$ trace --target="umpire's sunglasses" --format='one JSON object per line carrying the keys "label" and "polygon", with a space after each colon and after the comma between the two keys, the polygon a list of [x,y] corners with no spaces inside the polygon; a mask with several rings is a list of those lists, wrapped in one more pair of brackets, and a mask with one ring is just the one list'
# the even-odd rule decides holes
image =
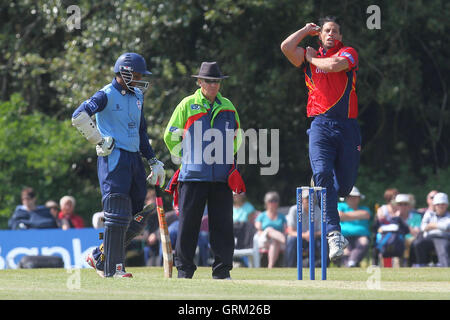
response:
{"label": "umpire's sunglasses", "polygon": [[210,84],[215,83],[219,83],[222,81],[219,79],[203,79],[204,82]]}

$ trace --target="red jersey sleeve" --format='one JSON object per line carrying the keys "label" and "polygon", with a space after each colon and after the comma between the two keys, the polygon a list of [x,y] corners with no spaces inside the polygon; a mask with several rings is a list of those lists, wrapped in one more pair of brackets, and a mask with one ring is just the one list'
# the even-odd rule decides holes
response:
{"label": "red jersey sleeve", "polygon": [[348,62],[349,66],[349,70],[351,70],[355,68],[357,69],[358,67],[358,55],[356,51],[356,50],[351,47],[343,47],[345,48],[341,49],[338,55],[340,57],[344,57]]}

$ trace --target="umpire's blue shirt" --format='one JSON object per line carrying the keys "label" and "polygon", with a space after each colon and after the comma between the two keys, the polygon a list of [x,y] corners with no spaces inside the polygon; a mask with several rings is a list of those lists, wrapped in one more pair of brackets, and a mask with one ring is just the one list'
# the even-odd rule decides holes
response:
{"label": "umpire's blue shirt", "polygon": [[143,102],[144,98],[142,92],[137,88],[135,93],[125,89],[113,78],[112,82],[97,92],[89,99],[85,101],[73,112],[73,117],[84,110],[90,116],[95,114],[98,129],[102,136],[110,136],[114,138],[116,147],[131,152],[141,152],[144,157],[149,159],[155,156],[148,139],[147,131],[147,127],[143,112]]}

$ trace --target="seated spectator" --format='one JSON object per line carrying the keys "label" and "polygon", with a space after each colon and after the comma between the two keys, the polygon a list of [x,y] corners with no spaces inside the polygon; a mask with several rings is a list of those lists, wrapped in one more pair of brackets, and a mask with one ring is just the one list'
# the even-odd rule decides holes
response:
{"label": "seated spectator", "polygon": [[22,205],[18,205],[15,209],[12,216],[8,222],[8,227],[13,230],[29,229],[50,228],[58,228],[56,221],[47,207],[40,205],[36,205],[36,195],[33,189],[29,187],[27,187],[22,190],[21,195]]}
{"label": "seated spectator", "polygon": [[448,195],[444,193],[436,193],[433,198],[433,210],[425,212],[421,225],[421,230],[423,233],[423,237],[419,237],[415,242],[414,246],[416,253],[417,263],[413,266],[418,267],[426,266],[429,260],[431,251],[434,249],[438,258],[438,263],[440,267],[450,267],[450,262],[449,258],[450,254],[450,213],[448,210]]}
{"label": "seated spectator", "polygon": [[360,201],[365,198],[360,192],[357,187],[353,187],[349,195],[345,198],[345,202],[338,203],[338,209],[341,223],[340,223],[342,235],[350,242],[348,246],[344,251],[344,255],[340,262],[340,263],[349,267],[359,267],[360,263],[367,253],[369,248],[370,229],[369,222],[371,216],[370,209],[366,206],[360,205]]}
{"label": "seated spectator", "polygon": [[411,267],[414,262],[415,264],[415,251],[412,247],[414,240],[418,237],[420,233],[420,229],[422,218],[422,216],[415,208],[416,203],[414,195],[408,194],[410,200],[408,204],[403,206],[403,212],[399,213],[399,214],[409,227],[409,233],[405,235],[405,244],[404,261],[403,266],[407,266]]}
{"label": "seated spectator", "polygon": [[373,220],[372,227],[372,239],[371,243],[373,244],[372,253],[372,265],[379,265],[379,258],[380,252],[379,252],[376,244],[377,240],[376,238],[378,233],[378,229],[382,222],[387,217],[393,217],[394,215],[393,200],[394,202],[395,197],[398,193],[398,190],[395,188],[389,188],[385,190],[383,197],[385,202],[385,203],[376,210],[376,214]]}
{"label": "seated spectator", "polygon": [[387,214],[378,219],[376,243],[377,248],[384,258],[397,257],[401,258],[403,260],[405,249],[405,236],[410,233],[410,229],[406,222],[411,207],[410,200],[410,195],[406,194],[397,194],[393,203],[394,215]]}
{"label": "seated spectator", "polygon": [[62,226],[62,222],[59,218],[58,220],[58,214],[60,210],[59,206],[58,205],[55,201],[51,200],[48,200],[45,204],[46,207],[49,208],[51,214],[55,220],[56,223],[58,228],[61,228]]}
{"label": "seated spectator", "polygon": [[62,229],[65,230],[72,228],[84,228],[85,224],[83,218],[74,212],[76,203],[75,198],[71,196],[65,195],[60,200],[60,206],[61,210],[58,215],[58,219],[62,220]]}
{"label": "seated spectator", "polygon": [[378,208],[376,215],[377,220],[378,220],[381,224],[384,219],[389,219],[389,217],[393,217],[394,215],[394,208],[393,203],[395,199],[395,198],[399,192],[396,188],[390,188],[385,191],[384,196],[385,204]]}
{"label": "seated spectator", "polygon": [[427,195],[426,199],[427,205],[427,207],[421,208],[416,211],[423,216],[424,215],[426,211],[433,211],[433,197],[439,192],[436,190],[431,190]]}
{"label": "seated spectator", "polygon": [[[297,211],[297,205],[293,205],[289,209],[288,213],[286,217],[287,223],[286,265],[288,267],[297,267],[297,218],[298,220]],[[302,251],[303,259],[303,266],[305,267],[309,266],[309,191],[305,189],[302,192],[302,243],[303,253]],[[321,261],[320,256],[320,245],[321,225],[320,208],[316,203],[315,210],[314,222],[315,254],[316,266],[320,266]]]}
{"label": "seated spectator", "polygon": [[251,248],[253,245],[253,237],[256,231],[254,227],[254,221],[256,216],[258,212],[254,207],[247,199],[245,193],[238,194],[234,193],[233,196],[233,229],[236,240],[235,248],[238,249]]}
{"label": "seated spectator", "polygon": [[268,250],[267,257],[268,255],[268,268],[273,268],[278,260],[281,251],[285,249],[286,237],[285,233],[286,225],[286,217],[277,211],[279,206],[279,197],[278,193],[273,191],[266,193],[264,200],[266,211],[263,211],[255,220],[255,227],[259,236],[259,248]]}

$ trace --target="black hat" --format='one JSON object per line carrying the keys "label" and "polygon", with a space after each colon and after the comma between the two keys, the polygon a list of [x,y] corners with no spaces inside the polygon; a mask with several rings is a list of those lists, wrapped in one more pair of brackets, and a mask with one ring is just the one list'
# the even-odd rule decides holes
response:
{"label": "black hat", "polygon": [[193,75],[191,76],[196,78],[211,79],[221,79],[228,78],[228,76],[223,75],[220,70],[218,65],[217,62],[202,62],[198,75]]}

